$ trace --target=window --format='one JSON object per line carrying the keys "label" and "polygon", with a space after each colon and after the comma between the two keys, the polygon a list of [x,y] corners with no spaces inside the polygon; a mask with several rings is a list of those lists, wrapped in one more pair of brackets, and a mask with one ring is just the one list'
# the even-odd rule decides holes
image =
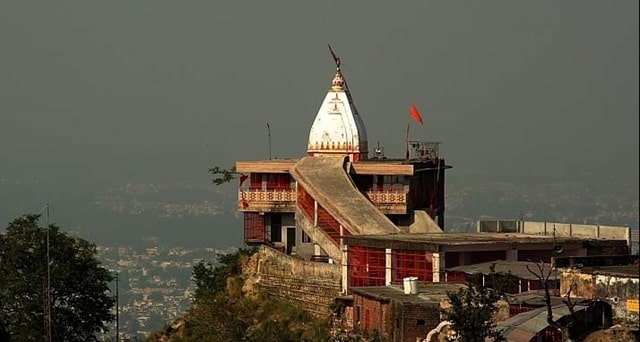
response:
{"label": "window", "polygon": [[416,321],[416,325],[418,326],[422,326],[426,325],[426,320],[424,319],[419,319]]}
{"label": "window", "polygon": [[244,235],[245,241],[258,242],[264,242],[265,237],[264,220],[264,216],[258,213],[250,212],[244,212]]}
{"label": "window", "polygon": [[429,282],[433,281],[432,271],[433,267],[430,253],[422,251],[402,250],[392,250],[392,281],[402,281],[405,277],[416,276],[421,281],[425,281]]}
{"label": "window", "polygon": [[360,286],[384,286],[386,269],[385,261],[386,255],[384,249],[355,246],[349,246],[348,255],[348,260],[349,286],[355,287]]}
{"label": "window", "polygon": [[291,176],[288,174],[271,173],[266,175],[267,186],[267,190],[286,190],[291,189]]}
{"label": "window", "polygon": [[253,189],[261,189],[262,187],[262,174],[258,173],[251,173],[250,176],[250,188]]}
{"label": "window", "polygon": [[302,231],[301,240],[302,243],[311,243],[312,241],[311,237],[306,233],[307,232]]}

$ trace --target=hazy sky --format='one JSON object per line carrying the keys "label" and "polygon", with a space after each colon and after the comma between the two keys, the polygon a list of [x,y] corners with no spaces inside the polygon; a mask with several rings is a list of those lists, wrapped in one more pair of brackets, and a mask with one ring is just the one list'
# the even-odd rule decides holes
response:
{"label": "hazy sky", "polygon": [[638,175],[638,63],[638,1],[378,1],[226,1],[198,0],[56,1],[2,0],[0,4],[0,175],[38,175],[74,177],[209,178],[206,171],[212,165],[231,166],[236,159],[255,159],[268,157],[266,122],[271,124],[273,156],[294,158],[305,154],[309,128],[332,79],[334,66],[326,46],[330,42],[342,60],[348,82],[368,130],[370,147],[380,141],[389,156],[402,156],[409,104],[415,101],[425,120],[424,127],[412,123],[411,138],[443,141],[442,153],[457,170],[536,172],[585,170],[607,173],[613,170],[637,184]]}

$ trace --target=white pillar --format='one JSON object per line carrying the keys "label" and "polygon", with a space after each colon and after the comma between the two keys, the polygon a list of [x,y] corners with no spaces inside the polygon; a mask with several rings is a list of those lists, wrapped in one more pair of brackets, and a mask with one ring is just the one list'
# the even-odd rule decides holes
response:
{"label": "white pillar", "polygon": [[318,225],[318,205],[317,201],[314,200],[314,216],[313,220],[314,227],[317,227]]}
{"label": "white pillar", "polygon": [[386,285],[390,285],[392,281],[392,250],[388,247],[385,251],[386,256],[385,261],[385,267],[386,265],[385,272],[385,283]]}
{"label": "white pillar", "polygon": [[348,288],[348,246],[344,245],[342,245],[342,290],[343,294],[347,294]]}
{"label": "white pillar", "polygon": [[433,282],[439,282],[444,281],[445,261],[445,252],[437,252],[432,254],[433,258],[432,270]]}

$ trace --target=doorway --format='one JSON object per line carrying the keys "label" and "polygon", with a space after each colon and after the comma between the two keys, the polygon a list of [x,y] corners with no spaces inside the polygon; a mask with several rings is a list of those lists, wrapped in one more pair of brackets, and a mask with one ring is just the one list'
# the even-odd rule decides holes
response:
{"label": "doorway", "polygon": [[296,245],[296,228],[294,227],[287,227],[286,243],[287,253],[289,255],[292,253],[293,249]]}

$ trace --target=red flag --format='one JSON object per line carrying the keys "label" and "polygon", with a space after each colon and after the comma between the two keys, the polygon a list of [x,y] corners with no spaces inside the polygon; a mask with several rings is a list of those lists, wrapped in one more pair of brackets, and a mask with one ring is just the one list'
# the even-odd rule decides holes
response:
{"label": "red flag", "polygon": [[239,187],[240,185],[241,187],[244,182],[249,176],[247,175],[241,175],[239,180],[240,182]]}
{"label": "red flag", "polygon": [[410,108],[410,116],[415,120],[421,124],[423,124],[423,120],[418,110],[414,104],[412,104]]}

